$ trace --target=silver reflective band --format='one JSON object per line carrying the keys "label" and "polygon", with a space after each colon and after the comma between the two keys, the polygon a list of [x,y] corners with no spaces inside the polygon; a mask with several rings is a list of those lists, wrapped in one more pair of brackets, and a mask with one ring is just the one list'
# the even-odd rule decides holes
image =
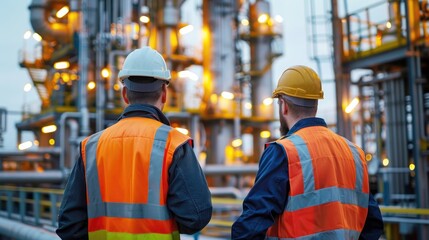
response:
{"label": "silver reflective band", "polygon": [[100,188],[98,171],[96,157],[98,141],[104,130],[90,136],[90,137],[86,144],[86,174],[87,188],[88,198],[90,203],[97,203],[102,202]]}
{"label": "silver reflective band", "polygon": [[314,177],[313,162],[310,155],[307,145],[303,139],[299,136],[297,135],[293,135],[288,138],[288,139],[292,141],[294,145],[295,146],[299,156],[299,160],[301,164],[302,169],[303,181],[304,189],[304,193],[309,193],[314,191],[315,189],[315,182]]}
{"label": "silver reflective band", "polygon": [[95,218],[104,216],[108,217],[129,218],[145,218],[159,220],[166,220],[170,219],[169,213],[167,207],[163,206],[147,204],[133,204],[119,203],[106,202],[102,203],[91,204],[91,208],[88,208],[88,218]]}
{"label": "silver reflective band", "polygon": [[363,164],[360,157],[358,150],[356,148],[351,142],[344,138],[345,141],[347,142],[351,152],[352,152],[355,164],[356,174],[356,188],[354,188],[358,191],[362,191],[363,185]]}
{"label": "silver reflective band", "polygon": [[165,148],[169,133],[172,128],[166,125],[161,125],[157,130],[154,141],[152,147],[152,151],[150,156],[149,177],[148,202],[150,204],[160,204],[160,194],[162,174],[163,164],[165,156]]}
{"label": "silver reflective band", "polygon": [[316,191],[295,196],[290,196],[286,208],[287,211],[296,211],[305,208],[316,206],[327,203],[334,202],[340,202],[344,204],[349,204],[356,205],[363,208],[368,208],[369,195],[367,193],[359,192],[353,189],[349,189],[332,187],[316,190]]}
{"label": "silver reflective band", "polygon": [[290,240],[294,239],[305,240],[315,240],[313,239],[322,240],[345,240],[343,239],[352,240],[358,240],[359,236],[360,236],[360,232],[352,230],[344,229],[338,229],[336,230],[322,232],[305,236],[296,238],[286,238],[268,237],[265,239],[272,240]]}

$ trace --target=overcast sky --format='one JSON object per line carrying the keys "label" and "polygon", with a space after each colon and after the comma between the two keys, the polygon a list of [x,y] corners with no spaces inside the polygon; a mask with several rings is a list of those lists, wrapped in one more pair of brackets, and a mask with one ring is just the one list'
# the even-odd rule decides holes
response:
{"label": "overcast sky", "polygon": [[[4,108],[9,111],[7,125],[7,131],[3,134],[4,144],[4,148],[16,148],[16,136],[15,123],[22,119],[19,113],[23,108],[24,101],[31,109],[36,110],[40,109],[40,100],[34,88],[29,92],[24,94],[24,84],[32,83],[26,69],[20,68],[18,64],[18,58],[19,52],[22,48],[24,43],[23,36],[27,30],[32,30],[30,24],[28,7],[31,1],[29,0],[18,0],[14,1],[8,1],[7,6],[0,8],[0,24],[2,33],[0,39],[0,108]],[[287,0],[271,0],[271,9],[272,15],[279,15],[283,17],[284,36],[283,41],[284,43],[283,56],[275,60],[273,67],[273,84],[275,84],[282,73],[287,67],[300,64],[309,66],[317,70],[315,62],[311,61],[309,57],[307,36],[309,27],[306,22],[306,17],[308,14],[304,6],[305,1]],[[328,66],[324,68],[322,78],[326,81],[323,85],[325,93],[325,99],[319,103],[319,116],[327,118],[328,122],[335,121],[335,107],[333,87],[330,65],[328,62]],[[26,134],[23,139],[32,139],[31,134]]]}

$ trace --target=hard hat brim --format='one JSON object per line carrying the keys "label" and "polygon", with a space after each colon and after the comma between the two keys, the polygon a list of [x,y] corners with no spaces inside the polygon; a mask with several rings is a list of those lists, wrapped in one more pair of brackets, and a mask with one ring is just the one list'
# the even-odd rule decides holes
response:
{"label": "hard hat brim", "polygon": [[162,87],[162,85],[166,83],[166,81],[157,79],[154,78],[153,81],[136,81],[130,80],[131,76],[130,78],[127,78],[123,79],[123,83],[127,89],[128,89],[135,92],[154,92],[158,90]]}
{"label": "hard hat brim", "polygon": [[318,105],[318,100],[316,99],[307,99],[295,97],[290,96],[286,95],[283,94],[282,97],[283,98],[288,101],[295,105],[305,107],[314,107]]}

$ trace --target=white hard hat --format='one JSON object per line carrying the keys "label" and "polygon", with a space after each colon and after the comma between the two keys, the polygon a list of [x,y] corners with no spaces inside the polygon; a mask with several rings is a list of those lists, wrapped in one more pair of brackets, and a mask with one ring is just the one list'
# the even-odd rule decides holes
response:
{"label": "white hard hat", "polygon": [[[161,54],[160,54],[155,50],[149,47],[143,47],[135,50],[128,55],[125,60],[122,68],[119,72],[118,76],[120,81],[124,83],[126,87],[133,91],[144,92],[149,92],[155,90],[162,85],[165,80],[168,83],[171,77],[170,72],[167,68],[166,62],[164,60]],[[149,79],[149,81],[141,81],[138,79]],[[155,79],[150,80],[151,78],[156,78]],[[157,81],[157,80],[162,80],[164,81]]]}

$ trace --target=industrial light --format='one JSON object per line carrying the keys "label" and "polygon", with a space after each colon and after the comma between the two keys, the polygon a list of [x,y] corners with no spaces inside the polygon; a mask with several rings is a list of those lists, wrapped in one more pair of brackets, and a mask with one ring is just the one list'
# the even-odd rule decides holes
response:
{"label": "industrial light", "polygon": [[187,70],[182,71],[178,72],[179,79],[180,78],[188,78],[194,81],[197,81],[198,80],[198,76],[194,72]]}
{"label": "industrial light", "polygon": [[224,91],[221,93],[221,95],[223,98],[231,100],[234,99],[234,94],[230,92]]}
{"label": "industrial light", "polygon": [[29,83],[28,83],[24,85],[24,92],[28,92],[32,89],[32,85]]}
{"label": "industrial light", "polygon": [[387,21],[386,24],[386,28],[389,29],[393,26],[392,25],[390,21]]}
{"label": "industrial light", "polygon": [[93,90],[96,86],[96,83],[94,81],[90,81],[87,86],[87,87],[89,90]]}
{"label": "industrial light", "polygon": [[55,143],[55,139],[51,138],[50,140],[49,138],[49,143],[52,147]]}
{"label": "industrial light", "polygon": [[371,161],[373,156],[371,155],[373,154],[367,153],[365,156],[366,161]]}
{"label": "industrial light", "polygon": [[264,130],[266,131],[261,131],[260,133],[260,137],[266,139],[270,137],[271,135],[270,131]]}
{"label": "industrial light", "polygon": [[116,84],[114,84],[113,88],[115,91],[119,91],[120,90],[120,86],[117,82]]}
{"label": "industrial light", "polygon": [[176,127],[175,129],[182,133],[182,134],[187,135],[188,135],[189,131],[188,130],[184,128]]}
{"label": "industrial light", "polygon": [[415,170],[415,165],[416,164],[412,163],[410,165],[409,163],[409,168],[411,171]]}
{"label": "industrial light", "polygon": [[42,38],[38,33],[33,33],[32,37],[34,37],[32,38],[39,42],[43,39]]}
{"label": "industrial light", "polygon": [[267,106],[272,104],[273,103],[273,99],[271,97],[267,97],[269,98],[265,98],[263,101],[263,104]]}
{"label": "industrial light", "polygon": [[245,108],[250,110],[251,108],[252,110],[252,104],[248,102],[247,101],[244,105]]}
{"label": "industrial light", "polygon": [[283,18],[279,15],[276,15],[274,19],[275,19],[276,22],[281,23],[283,22]]}
{"label": "industrial light", "polygon": [[248,26],[249,24],[249,20],[247,19],[243,19],[239,22],[244,26]]}
{"label": "industrial light", "polygon": [[211,94],[210,98],[210,102],[212,103],[216,103],[218,101],[218,97],[217,94]]}
{"label": "industrial light", "polygon": [[234,139],[231,143],[232,147],[240,147],[242,144],[242,139],[238,138],[236,139]]}
{"label": "industrial light", "polygon": [[101,71],[101,76],[104,78],[109,78],[110,76],[110,72],[108,68],[103,68]]}
{"label": "industrial light", "polygon": [[383,166],[385,166],[385,167],[389,165],[389,159],[388,158],[384,158],[382,162]]}
{"label": "industrial light", "polygon": [[193,31],[193,27],[194,29],[193,25],[187,25],[179,29],[179,33],[182,35],[184,35]]}
{"label": "industrial light", "polygon": [[29,39],[31,37],[32,33],[30,30],[27,30],[24,34],[24,39]]}
{"label": "industrial light", "polygon": [[347,113],[351,113],[356,106],[357,106],[359,102],[359,98],[355,97],[345,109],[346,114]]}
{"label": "industrial light", "polygon": [[34,140],[33,143],[35,146],[39,146],[39,141],[38,140]]}
{"label": "industrial light", "polygon": [[70,64],[68,61],[62,61],[54,63],[54,68],[57,69],[65,69],[69,68]]}
{"label": "industrial light", "polygon": [[29,148],[32,147],[33,143],[31,141],[28,141],[24,142],[18,145],[18,149],[20,150],[24,150]]}
{"label": "industrial light", "polygon": [[264,13],[265,14],[261,14],[258,18],[258,22],[261,23],[265,23],[267,22],[269,18],[268,14]]}
{"label": "industrial light", "polygon": [[65,16],[69,11],[69,7],[68,6],[64,6],[56,13],[56,17],[59,18],[61,18]]}
{"label": "industrial light", "polygon": [[42,127],[41,131],[43,132],[41,133],[51,133],[56,131],[57,130],[57,126],[55,125],[47,125],[49,126]]}
{"label": "industrial light", "polygon": [[144,15],[140,17],[140,22],[145,23],[149,23],[150,22],[150,18],[147,16]]}

